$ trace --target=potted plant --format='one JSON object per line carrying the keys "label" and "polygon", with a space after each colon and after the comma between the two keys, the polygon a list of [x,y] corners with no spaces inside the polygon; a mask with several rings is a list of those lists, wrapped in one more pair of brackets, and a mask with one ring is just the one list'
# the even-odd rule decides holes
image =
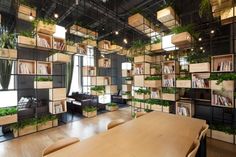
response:
{"label": "potted plant", "polygon": [[162,100],[161,103],[161,104],[163,107],[163,112],[169,113],[170,111],[170,105],[169,101]]}
{"label": "potted plant", "polygon": [[151,65],[150,69],[151,75],[154,75],[161,74],[161,69],[162,71],[161,66],[160,64],[157,65]]}
{"label": "potted plant", "polygon": [[35,33],[30,31],[22,31],[18,36],[18,44],[33,46],[37,46],[36,45]]}
{"label": "potted plant", "polygon": [[52,128],[53,124],[53,122],[51,116],[52,115],[47,115],[49,116],[44,116],[37,119],[37,130],[39,131],[44,130],[50,128]]}
{"label": "potted plant", "polygon": [[77,49],[76,45],[73,41],[69,40],[67,40],[66,43],[66,50],[68,53],[73,54],[77,53]]}
{"label": "potted plant", "polygon": [[146,50],[154,52],[159,52],[163,51],[162,47],[161,38],[159,37],[155,37],[153,41],[149,44],[148,43],[145,47]]}
{"label": "potted plant", "polygon": [[[145,50],[146,42],[145,42],[141,40],[136,40],[138,41],[133,41],[131,46],[129,50],[130,54],[133,56],[138,56],[143,55],[145,54]],[[139,61],[141,57],[135,57],[134,60],[134,62],[142,62],[140,61]]]}
{"label": "potted plant", "polygon": [[191,88],[191,77],[189,76],[181,76],[177,77],[176,83],[176,87],[179,88]]}
{"label": "potted plant", "polygon": [[189,65],[189,71],[190,73],[199,72],[209,72],[210,70],[209,55],[210,54],[204,53],[190,53],[192,54],[188,55],[187,60],[190,64]]}
{"label": "potted plant", "polygon": [[1,58],[0,63],[0,84],[3,90],[4,88],[4,90],[8,89],[9,84],[10,82],[12,70],[13,65],[13,61],[9,60],[2,60]]}
{"label": "potted plant", "polygon": [[107,104],[106,105],[106,110],[110,111],[114,111],[118,110],[119,107],[118,104],[114,103],[109,103]]}
{"label": "potted plant", "polygon": [[176,88],[162,88],[162,99],[164,100],[175,101],[179,99],[179,94]]}
{"label": "potted plant", "polygon": [[149,89],[139,88],[139,89],[134,91],[134,98],[139,99],[146,99],[150,98],[150,90]]}
{"label": "potted plant", "polygon": [[162,109],[161,100],[157,99],[149,99],[145,102],[150,105],[150,109],[156,111],[162,111]]}
{"label": "potted plant", "polygon": [[161,80],[162,80],[161,76],[149,76],[145,78],[145,82],[144,83],[145,87],[148,87],[157,88],[161,87]]}
{"label": "potted plant", "polygon": [[224,88],[224,90],[230,91],[234,91],[234,80],[236,80],[236,74],[234,73],[211,73],[210,78],[208,78],[212,81],[210,81],[211,85],[211,89],[216,90],[222,90],[220,89]]}
{"label": "potted plant", "polygon": [[104,95],[105,93],[105,86],[95,86],[91,88],[91,94],[94,95]]}
{"label": "potted plant", "polygon": [[22,136],[28,134],[32,133],[37,131],[37,119],[35,118],[30,118],[32,119],[27,119],[22,121],[16,122],[18,123],[14,123],[11,125],[11,129],[13,130],[14,137]]}
{"label": "potted plant", "polygon": [[97,42],[98,41],[94,40],[94,38],[90,36],[88,37],[83,39],[82,43],[88,45],[88,46],[97,47]]}
{"label": "potted plant", "polygon": [[56,31],[56,21],[52,19],[48,18],[49,19],[43,18],[38,18],[34,20],[33,23],[34,28],[36,28],[36,31],[42,33],[50,35],[54,34]]}
{"label": "potted plant", "polygon": [[138,108],[146,108],[146,100],[144,99],[139,99],[136,98],[132,99],[132,106]]}
{"label": "potted plant", "polygon": [[131,99],[131,92],[129,91],[125,91],[127,92],[122,93],[122,99]]}
{"label": "potted plant", "polygon": [[17,108],[15,107],[8,107],[4,108],[0,108],[0,125],[10,124],[13,123],[17,122]]}
{"label": "potted plant", "polygon": [[88,118],[95,117],[97,114],[97,108],[93,106],[87,105],[89,106],[85,106],[83,109],[83,116],[87,117]]}
{"label": "potted plant", "polygon": [[53,81],[51,77],[36,77],[34,80],[34,88],[37,89],[48,89],[53,87],[53,82],[51,81]]}
{"label": "potted plant", "polygon": [[31,21],[35,19],[36,15],[36,7],[31,5],[33,4],[31,3],[29,3],[25,0],[20,0],[20,3],[18,9],[18,18],[26,21]]}
{"label": "potted plant", "polygon": [[3,33],[0,38],[0,57],[11,58],[17,58],[16,42],[16,39],[14,34],[8,33]]}
{"label": "potted plant", "polygon": [[220,124],[216,125],[211,125],[210,128],[212,131],[212,138],[223,141],[231,143],[235,142],[234,141],[234,135],[236,134],[236,130],[229,126],[224,125]]}

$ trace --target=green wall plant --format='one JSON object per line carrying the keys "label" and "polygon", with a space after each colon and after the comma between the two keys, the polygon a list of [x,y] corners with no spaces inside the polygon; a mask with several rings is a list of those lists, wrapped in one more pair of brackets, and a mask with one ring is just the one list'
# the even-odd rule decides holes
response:
{"label": "green wall plant", "polygon": [[7,89],[8,89],[9,83],[10,83],[11,73],[13,65],[13,61],[9,60],[0,60],[0,83],[1,85],[4,90]]}

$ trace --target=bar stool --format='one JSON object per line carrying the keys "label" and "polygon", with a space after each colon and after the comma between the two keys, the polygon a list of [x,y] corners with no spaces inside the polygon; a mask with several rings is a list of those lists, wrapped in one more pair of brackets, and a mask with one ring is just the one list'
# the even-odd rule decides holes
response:
{"label": "bar stool", "polygon": [[109,123],[108,122],[107,129],[107,130],[111,129],[115,127],[124,123],[125,123],[125,120],[121,119],[116,119],[118,120],[114,120]]}
{"label": "bar stool", "polygon": [[190,151],[187,156],[188,157],[196,157],[197,152],[200,145],[200,144],[199,140],[195,140],[192,145]]}

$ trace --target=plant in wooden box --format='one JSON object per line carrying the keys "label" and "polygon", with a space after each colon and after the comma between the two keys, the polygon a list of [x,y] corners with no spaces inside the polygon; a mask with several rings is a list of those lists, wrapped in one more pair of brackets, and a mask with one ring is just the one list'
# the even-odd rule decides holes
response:
{"label": "plant in wooden box", "polygon": [[16,39],[14,34],[8,33],[3,33],[2,35],[1,33],[0,42],[0,57],[9,58],[17,58],[16,42]]}
{"label": "plant in wooden box", "polygon": [[191,77],[189,76],[181,76],[177,77],[176,83],[176,87],[179,88],[191,88]]}
{"label": "plant in wooden box", "polygon": [[231,126],[224,125],[222,124],[218,124],[216,125],[212,124],[211,126],[210,124],[210,128],[212,131],[212,138],[223,141],[230,143],[233,143],[234,141],[234,136],[236,133],[236,129]]}
{"label": "plant in wooden box", "polygon": [[106,110],[110,111],[114,111],[118,110],[119,107],[118,104],[114,103],[109,103],[107,104],[106,105]]}
{"label": "plant in wooden box", "polygon": [[67,40],[66,43],[66,50],[68,53],[73,54],[77,53],[77,49],[76,45],[73,41],[69,40]]}
{"label": "plant in wooden box", "polygon": [[161,87],[161,81],[162,77],[160,76],[148,76],[150,77],[146,77],[145,80],[145,87],[148,87],[157,88]]}
{"label": "plant in wooden box", "polygon": [[0,125],[10,124],[13,123],[17,122],[17,108],[15,107],[8,107],[4,108],[0,108]]}
{"label": "plant in wooden box", "polygon": [[162,88],[162,99],[164,100],[175,101],[179,99],[179,94],[177,89],[175,88]]}
{"label": "plant in wooden box", "polygon": [[129,51],[132,56],[136,56],[145,54],[145,50],[146,42],[145,42],[141,40],[136,40],[138,41],[133,41],[131,46],[129,50]]}
{"label": "plant in wooden box", "polygon": [[39,131],[44,130],[50,128],[52,128],[53,124],[51,117],[51,115],[46,115],[48,116],[44,116],[37,119],[37,130]]}
{"label": "plant in wooden box", "polygon": [[155,65],[151,64],[150,69],[150,74],[152,75],[156,75],[161,74],[161,69],[162,71],[161,67],[161,64],[159,64]]}
{"label": "plant in wooden box", "polygon": [[89,37],[83,39],[82,43],[87,45],[88,46],[97,47],[97,42],[93,37],[89,36]]}
{"label": "plant in wooden box", "polygon": [[36,46],[35,32],[31,31],[22,31],[18,36],[18,44],[22,45],[23,46]]}
{"label": "plant in wooden box", "polygon": [[133,78],[134,77],[126,77],[125,79],[127,84],[132,84]]}
{"label": "plant in wooden box", "polygon": [[157,99],[149,99],[145,102],[148,104],[150,104],[150,109],[156,111],[162,111],[162,107],[161,103],[162,105],[161,100]]}
{"label": "plant in wooden box", "polygon": [[189,71],[190,73],[199,72],[210,72],[210,62],[209,64],[210,59],[210,55],[206,53],[190,53],[192,54],[188,55],[187,60],[190,64],[189,67]]}
{"label": "plant in wooden box", "polygon": [[139,99],[146,99],[150,98],[150,90],[148,89],[143,88],[139,88],[139,89],[134,91],[134,98]]}
{"label": "plant in wooden box", "polygon": [[51,81],[53,81],[51,77],[36,77],[34,81],[34,88],[37,89],[47,89],[52,88],[53,84],[53,82]]}
{"label": "plant in wooden box", "polygon": [[125,91],[127,92],[123,92],[122,95],[122,99],[131,99],[131,92],[129,91]]}
{"label": "plant in wooden box", "polygon": [[155,53],[163,51],[162,47],[161,38],[159,37],[155,37],[150,44],[146,44],[145,49],[148,51],[155,52]]}
{"label": "plant in wooden box", "polygon": [[210,78],[209,78],[211,81],[211,89],[217,90],[221,90],[223,88],[228,91],[233,91],[234,89],[234,80],[236,80],[236,74],[234,73],[211,73]]}
{"label": "plant in wooden box", "polygon": [[37,119],[35,118],[31,118],[33,119],[26,119],[22,121],[16,122],[18,123],[11,124],[11,128],[13,131],[14,137],[22,136],[28,134],[32,133],[37,131]]}
{"label": "plant in wooden box", "polygon": [[97,108],[93,106],[89,105],[87,107],[86,105],[83,109],[83,116],[88,117],[86,118],[95,117],[97,114]]}
{"label": "plant in wooden box", "polygon": [[[134,98],[133,100],[132,98],[132,106],[138,108],[142,108],[142,109],[146,108],[146,103],[145,105],[146,101],[147,100],[142,99],[138,99]],[[149,105],[149,104],[148,103],[148,105]]]}
{"label": "plant in wooden box", "polygon": [[104,95],[105,91],[105,86],[95,86],[91,88],[91,94],[94,95],[99,95],[97,96],[101,95]]}
{"label": "plant in wooden box", "polygon": [[48,18],[39,18],[35,19],[32,23],[34,28],[36,28],[36,31],[42,33],[46,34],[51,35],[54,33],[55,33],[56,29],[56,21],[50,18],[46,19]]}
{"label": "plant in wooden box", "polygon": [[51,53],[53,53],[48,57],[48,61],[54,62],[65,63],[71,62],[72,58],[72,56],[67,54],[62,51],[53,50]]}

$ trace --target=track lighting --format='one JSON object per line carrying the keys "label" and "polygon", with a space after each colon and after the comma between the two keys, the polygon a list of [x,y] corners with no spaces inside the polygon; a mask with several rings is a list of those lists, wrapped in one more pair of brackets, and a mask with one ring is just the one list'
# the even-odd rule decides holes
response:
{"label": "track lighting", "polygon": [[212,29],[210,33],[213,34],[216,32],[213,30]]}
{"label": "track lighting", "polygon": [[203,47],[200,47],[200,50],[203,50]]}
{"label": "track lighting", "polygon": [[120,33],[117,31],[115,31],[115,34],[118,35]]}
{"label": "track lighting", "polygon": [[202,41],[202,38],[197,39],[200,41]]}
{"label": "track lighting", "polygon": [[58,19],[57,18],[60,16],[56,13],[54,13],[54,18]]}
{"label": "track lighting", "polygon": [[123,41],[126,45],[128,42],[126,38],[125,37]]}
{"label": "track lighting", "polygon": [[192,49],[191,47],[191,51],[194,51],[193,47]]}

